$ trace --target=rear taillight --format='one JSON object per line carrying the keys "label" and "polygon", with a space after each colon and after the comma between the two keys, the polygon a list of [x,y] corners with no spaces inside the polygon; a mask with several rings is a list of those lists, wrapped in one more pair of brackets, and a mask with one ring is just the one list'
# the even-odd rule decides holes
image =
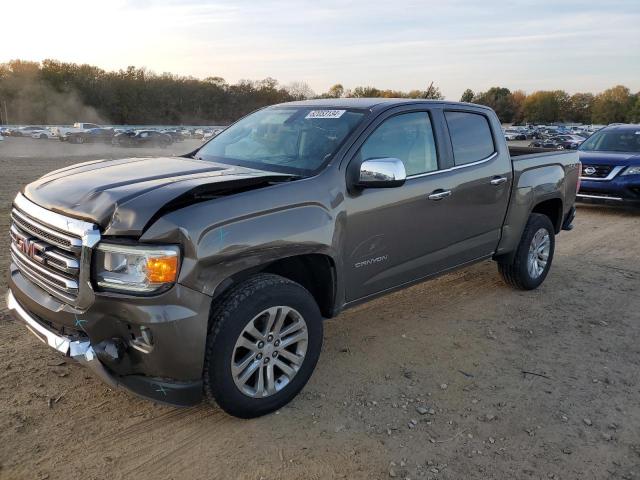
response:
{"label": "rear taillight", "polygon": [[581,184],[582,168],[582,163],[580,162],[578,162],[578,173],[577,186],[577,190],[575,191],[579,191],[580,189]]}

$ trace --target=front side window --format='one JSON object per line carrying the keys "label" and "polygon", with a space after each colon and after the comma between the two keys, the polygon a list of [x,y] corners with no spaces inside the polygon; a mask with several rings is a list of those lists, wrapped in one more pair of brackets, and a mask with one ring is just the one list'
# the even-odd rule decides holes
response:
{"label": "front side window", "polygon": [[358,110],[316,107],[271,107],[253,113],[221,132],[196,152],[195,158],[283,173],[290,173],[302,176],[309,175],[317,171],[327,163],[350,134],[364,118],[364,112]]}
{"label": "front side window", "polygon": [[483,115],[474,113],[453,111],[446,111],[445,116],[449,131],[453,149],[455,165],[462,165],[482,160],[488,157],[495,152],[495,148],[491,131],[487,118]]}
{"label": "front side window", "polygon": [[404,163],[407,176],[436,171],[438,167],[436,149],[430,117],[427,112],[413,112],[394,116],[384,121],[367,139],[360,149],[360,156],[362,160],[377,158],[398,158]]}

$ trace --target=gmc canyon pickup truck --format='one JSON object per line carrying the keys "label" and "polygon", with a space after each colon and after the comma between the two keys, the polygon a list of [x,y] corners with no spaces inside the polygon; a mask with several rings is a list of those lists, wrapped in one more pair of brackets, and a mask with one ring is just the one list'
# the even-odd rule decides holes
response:
{"label": "gmc canyon pickup truck", "polygon": [[274,411],[293,399],[308,381],[317,362],[323,339],[323,318],[331,318],[344,309],[386,293],[486,259],[494,259],[505,282],[518,289],[534,289],[543,282],[552,264],[556,234],[571,227],[580,169],[577,153],[508,149],[496,114],[487,107],[452,102],[387,99],[333,99],[288,103],[268,107],[244,117],[192,153],[179,157],[90,161],[52,172],[26,186],[13,201],[8,306],[41,341],[86,365],[109,384],[123,387],[146,398],[175,405],[193,405],[207,398],[235,417],[254,417]]}

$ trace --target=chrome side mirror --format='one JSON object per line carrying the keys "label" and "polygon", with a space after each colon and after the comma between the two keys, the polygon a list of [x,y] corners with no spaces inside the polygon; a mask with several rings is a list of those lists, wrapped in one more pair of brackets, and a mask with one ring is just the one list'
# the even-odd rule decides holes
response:
{"label": "chrome side mirror", "polygon": [[406,173],[404,165],[402,161],[396,158],[379,158],[366,160],[361,163],[360,168],[357,186],[363,188],[389,188],[402,186],[406,179]]}

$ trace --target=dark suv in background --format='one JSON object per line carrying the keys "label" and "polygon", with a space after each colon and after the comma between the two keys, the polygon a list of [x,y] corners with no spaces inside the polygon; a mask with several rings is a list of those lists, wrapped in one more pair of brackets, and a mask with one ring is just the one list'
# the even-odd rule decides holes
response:
{"label": "dark suv in background", "polygon": [[582,164],[581,186],[577,198],[584,200],[593,200],[640,205],[640,125],[634,125],[626,124],[609,126],[597,132],[584,142],[579,149],[579,153]]}

